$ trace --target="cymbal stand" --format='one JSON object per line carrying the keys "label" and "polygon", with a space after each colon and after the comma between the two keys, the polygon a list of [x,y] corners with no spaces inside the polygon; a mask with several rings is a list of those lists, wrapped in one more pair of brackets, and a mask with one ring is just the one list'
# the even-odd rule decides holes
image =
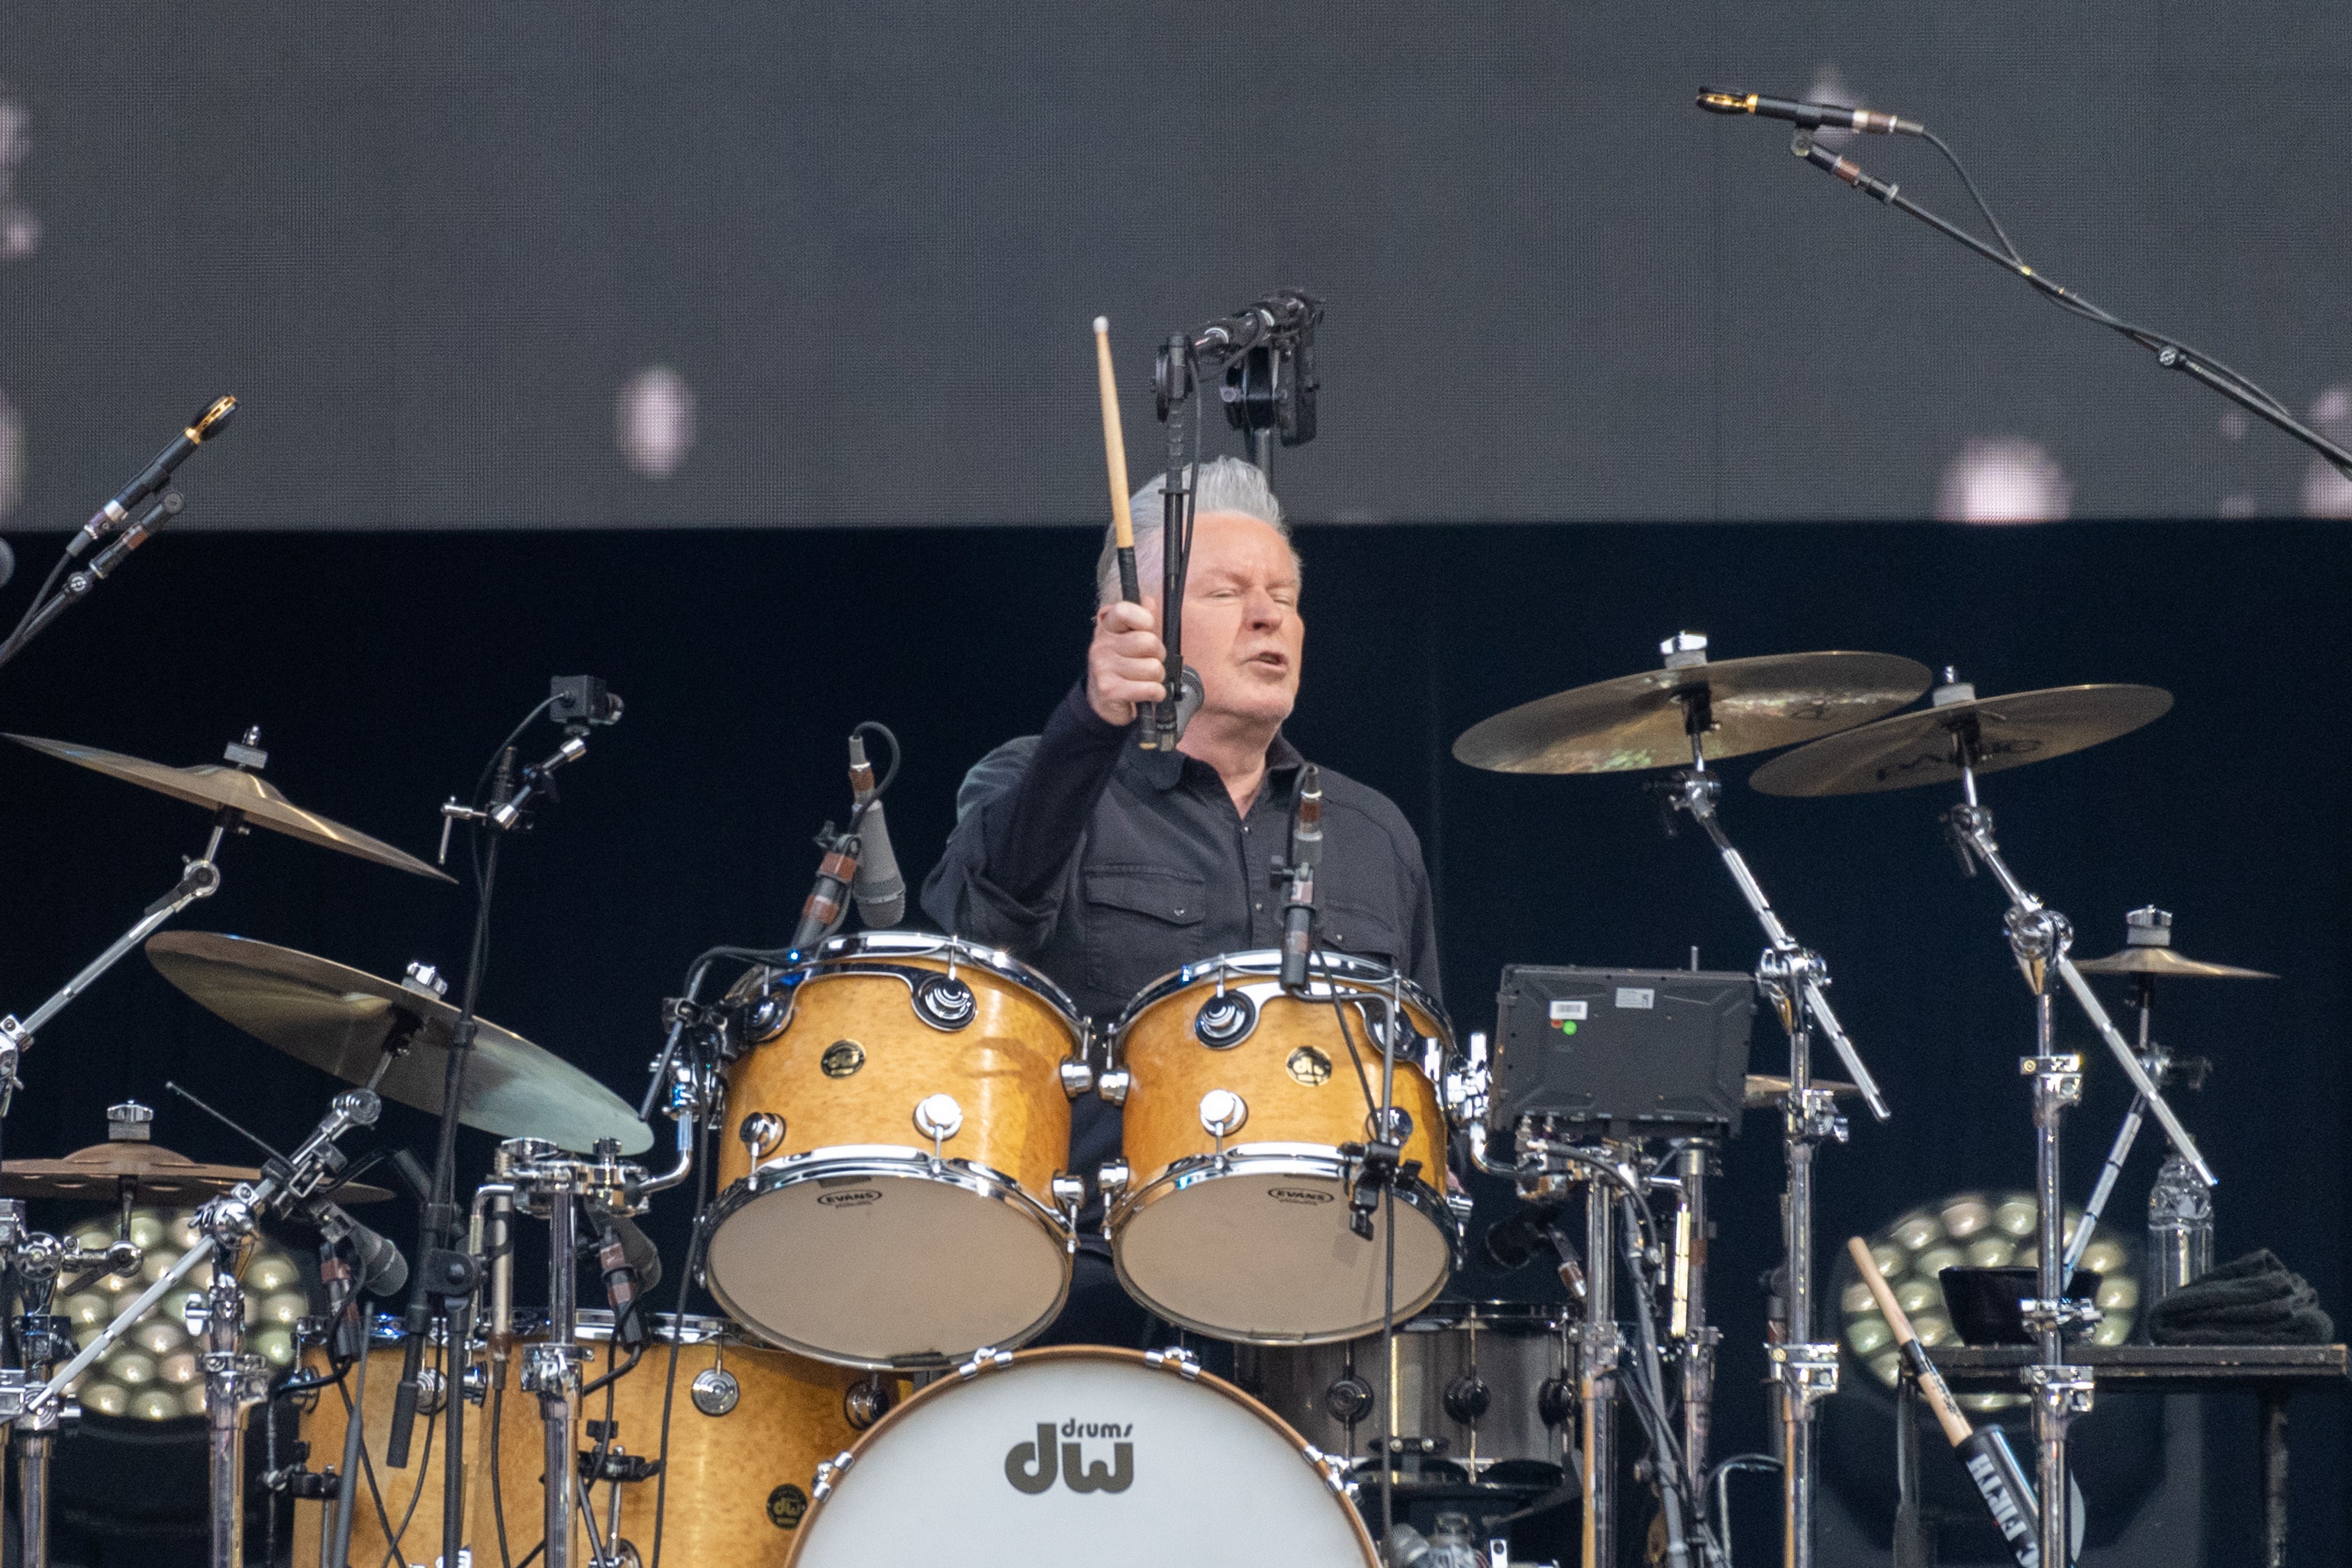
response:
{"label": "cymbal stand", "polygon": [[[2032,1079],[2036,1147],[2039,1294],[2021,1304],[2026,1323],[2036,1336],[2042,1359],[2024,1372],[2033,1394],[2033,1422],[2037,1443],[2038,1538],[2042,1562],[2055,1568],[2071,1561],[2066,1444],[2071,1423],[2092,1407],[2095,1388],[2091,1370],[2067,1363],[2064,1338],[2069,1328],[2095,1323],[2101,1315],[2093,1302],[2067,1300],[2060,1151],[2063,1111],[2081,1099],[2082,1057],[2055,1049],[2053,979],[2063,979],[2161,1124],[2179,1155],[2210,1187],[2214,1180],[2189,1136],[2068,956],[2073,936],[2071,921],[2027,890],[2000,855],[1991,812],[1979,801],[1974,764],[1982,752],[1972,717],[1953,729],[1954,759],[1959,769],[1964,798],[1943,819],[1965,873],[1973,877],[1979,865],[1992,873],[2010,900],[2004,921],[2013,954],[2032,994],[2035,1012],[2035,1055],[2021,1060],[2021,1072]],[[1945,689],[1967,689],[1948,681]]]}
{"label": "cymbal stand", "polygon": [[[1756,971],[1759,991],[1772,1003],[1790,1041],[1790,1089],[1783,1101],[1783,1139],[1787,1173],[1783,1223],[1788,1277],[1784,1318],[1767,1347],[1777,1393],[1783,1467],[1783,1568],[1811,1568],[1814,1553],[1817,1459],[1816,1405],[1838,1388],[1838,1345],[1817,1342],[1812,1259],[1813,1155],[1823,1142],[1845,1142],[1845,1121],[1834,1110],[1831,1093],[1811,1085],[1810,1054],[1814,1026],[1829,1040],[1874,1116],[1883,1121],[1891,1115],[1883,1096],[1827,1001],[1828,968],[1819,956],[1800,944],[1780,919],[1745,858],[1728,838],[1717,815],[1721,778],[1707,766],[1702,741],[1713,725],[1710,689],[1702,680],[1673,694],[1683,706],[1693,765],[1675,772],[1662,787],[1672,832],[1672,812],[1685,812],[1704,829],[1768,939]],[[1663,645],[1669,668],[1703,665],[1705,652],[1680,636]]]}
{"label": "cymbal stand", "polygon": [[511,1188],[516,1207],[547,1222],[549,1248],[548,1335],[526,1348],[520,1391],[537,1395],[543,1436],[542,1516],[544,1568],[574,1568],[572,1527],[575,1506],[586,1529],[592,1557],[585,1568],[619,1568],[620,1543],[601,1539],[580,1481],[578,1465],[579,1404],[589,1350],[576,1339],[578,1213],[583,1202],[604,1213],[631,1215],[643,1211],[646,1172],[604,1151],[593,1156],[572,1155],[542,1140],[511,1139],[499,1144],[492,1179]]}
{"label": "cymbal stand", "polygon": [[0,1420],[23,1425],[47,1409],[64,1410],[63,1391],[194,1270],[222,1256],[203,1300],[187,1304],[189,1329],[205,1342],[210,1524],[207,1560],[212,1568],[244,1568],[244,1431],[246,1412],[267,1397],[271,1368],[266,1357],[243,1351],[246,1300],[231,1263],[236,1253],[257,1235],[258,1222],[314,1196],[344,1163],[335,1142],[347,1131],[375,1124],[382,1102],[371,1089],[354,1089],[337,1094],[328,1113],[284,1165],[201,1205],[194,1219],[200,1238],[86,1346],[38,1385],[23,1371],[0,1372]]}
{"label": "cymbal stand", "polygon": [[[247,833],[244,813],[235,807],[217,807],[204,851],[195,859],[184,861],[179,882],[150,906],[132,926],[22,1021],[13,1016],[0,1016],[0,1118],[5,1118],[19,1082],[17,1068],[24,1052],[29,1049],[37,1034],[53,1018],[146,938],[194,903],[216,892],[222,881],[215,859],[226,837]],[[257,772],[266,765],[267,752],[258,748],[259,731],[248,728],[241,742],[232,742],[226,750],[225,758],[242,771]]]}
{"label": "cymbal stand", "polygon": [[[26,1228],[22,1200],[0,1200],[0,1255],[21,1309],[15,1324],[23,1366],[1,1376],[16,1378],[15,1394],[47,1379],[51,1364],[71,1352],[73,1342],[70,1321],[47,1310],[59,1273],[92,1270],[100,1275],[133,1273],[143,1260],[143,1249],[125,1238],[92,1252]],[[72,1400],[58,1400],[23,1410],[16,1417],[11,1445],[16,1451],[18,1489],[18,1562],[22,1568],[48,1568],[49,1466],[55,1436],[78,1425],[80,1409]]]}

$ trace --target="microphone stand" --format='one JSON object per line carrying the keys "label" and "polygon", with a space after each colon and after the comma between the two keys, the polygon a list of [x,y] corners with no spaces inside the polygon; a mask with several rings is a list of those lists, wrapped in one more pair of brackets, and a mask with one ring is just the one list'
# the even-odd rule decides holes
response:
{"label": "microphone stand", "polygon": [[1199,363],[1190,338],[1181,332],[1171,334],[1156,357],[1155,380],[1159,417],[1166,427],[1167,467],[1163,482],[1161,543],[1161,634],[1164,650],[1165,696],[1143,716],[1139,743],[1144,750],[1171,752],[1177,749],[1184,721],[1185,672],[1181,652],[1182,608],[1192,542],[1194,473],[1197,466],[1198,403],[1194,402],[1196,455],[1188,465],[1181,410],[1198,391]]}
{"label": "microphone stand", "polygon": [[[1706,765],[1702,738],[1713,726],[1710,689],[1703,680],[1678,689],[1672,698],[1683,705],[1693,766],[1675,773],[1663,787],[1670,834],[1673,811],[1687,812],[1706,833],[1768,939],[1757,970],[1758,990],[1772,1003],[1790,1043],[1790,1088],[1783,1100],[1783,1141],[1787,1176],[1783,1223],[1788,1283],[1782,1317],[1766,1348],[1777,1391],[1781,1442],[1785,1568],[1810,1568],[1814,1555],[1818,1447],[1816,1406],[1837,1389],[1840,1356],[1837,1344],[1816,1342],[1812,1257],[1813,1162],[1820,1144],[1847,1138],[1844,1119],[1835,1113],[1832,1092],[1813,1087],[1810,1075],[1811,1032],[1816,1026],[1832,1046],[1875,1119],[1885,1121],[1892,1112],[1826,999],[1827,965],[1790,934],[1717,816],[1721,778]],[[1663,646],[1669,668],[1703,666],[1705,648],[1680,636]]]}
{"label": "microphone stand", "polygon": [[477,1009],[487,953],[488,924],[501,838],[524,822],[520,805],[535,795],[551,802],[558,799],[551,774],[586,753],[585,742],[575,732],[548,760],[524,770],[518,791],[511,736],[498,756],[487,810],[445,803],[445,851],[448,826],[461,820],[494,828],[482,858],[476,915],[458,1018],[452,1026],[428,1202],[422,1205],[420,1237],[405,1321],[401,1379],[396,1389],[383,1460],[390,1468],[405,1468],[420,1396],[425,1349],[435,1316],[442,1320],[449,1365],[444,1397],[442,1563],[459,1563],[466,1527],[463,1372],[471,1335],[471,1304],[483,1279],[482,1260],[464,1247],[463,1214],[455,1200],[455,1146],[472,1050],[478,1033]]}
{"label": "microphone stand", "polygon": [[2347,477],[2352,477],[2352,452],[2304,425],[2266,392],[2227,366],[2174,339],[2122,320],[2053,281],[2014,254],[1994,247],[1900,194],[1897,184],[1871,177],[1854,162],[1816,145],[1811,131],[1801,129],[1791,137],[1791,152],[1799,158],[1832,174],[1851,187],[1918,220],[2021,279],[2062,308],[2116,331],[2155,354],[2159,366],[2181,372],[2313,449]]}

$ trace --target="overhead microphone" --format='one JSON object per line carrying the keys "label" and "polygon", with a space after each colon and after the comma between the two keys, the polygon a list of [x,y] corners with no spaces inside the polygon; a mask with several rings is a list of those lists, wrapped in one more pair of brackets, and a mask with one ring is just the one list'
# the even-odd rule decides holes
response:
{"label": "overhead microphone", "polygon": [[1922,122],[1886,112],[1840,105],[1772,97],[1751,92],[1706,88],[1697,93],[1696,106],[1709,112],[1727,115],[1746,115],[1789,121],[1806,129],[1827,128],[1872,133],[1924,136],[1927,131]]}
{"label": "overhead microphone", "polygon": [[67,557],[76,558],[89,546],[123,524],[130,516],[131,509],[165,486],[175,469],[200,446],[221,431],[233,416],[238,405],[235,395],[223,395],[202,409],[146,468],[98,510],[68,545]]}
{"label": "overhead microphone", "polygon": [[862,847],[853,880],[853,891],[861,919],[869,930],[894,927],[905,917],[907,888],[893,850],[874,771],[866,756],[862,732],[853,732],[848,739],[849,774],[857,810],[853,827]]}

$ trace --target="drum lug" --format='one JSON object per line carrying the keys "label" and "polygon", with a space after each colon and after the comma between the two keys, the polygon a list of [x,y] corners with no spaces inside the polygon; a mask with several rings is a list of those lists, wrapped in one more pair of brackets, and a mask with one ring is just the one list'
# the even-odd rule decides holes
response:
{"label": "drum lug", "polygon": [[1114,1160],[1100,1166],[1096,1176],[1097,1189],[1108,1207],[1124,1196],[1132,1181],[1132,1170],[1124,1160]]}
{"label": "drum lug", "polygon": [[1061,1210],[1066,1223],[1071,1229],[1070,1245],[1075,1248],[1076,1215],[1084,1205],[1087,1190],[1084,1177],[1057,1171],[1051,1179],[1051,1192],[1056,1207]]}
{"label": "drum lug", "polygon": [[1113,1067],[1097,1075],[1095,1091],[1102,1100],[1116,1107],[1124,1105],[1131,1085],[1131,1076],[1128,1069]]}
{"label": "drum lug", "polygon": [[971,1360],[959,1365],[956,1369],[958,1379],[968,1382],[985,1372],[1012,1366],[1013,1359],[1013,1352],[990,1347],[983,1347],[975,1352]]}
{"label": "drum lug", "polygon": [[1198,1113],[1202,1125],[1218,1142],[1218,1153],[1222,1156],[1223,1141],[1244,1125],[1248,1117],[1248,1107],[1241,1095],[1228,1089],[1212,1089],[1201,1098]]}
{"label": "drum lug", "polygon": [[821,1500],[829,1496],[840,1476],[845,1473],[855,1462],[854,1451],[844,1450],[829,1460],[820,1461],[815,1468],[812,1491],[812,1500]]}
{"label": "drum lug", "polygon": [[787,1124],[782,1117],[765,1111],[754,1111],[745,1116],[738,1131],[738,1138],[745,1146],[755,1167],[782,1142]]}
{"label": "drum lug", "polygon": [[1066,1098],[1074,1101],[1088,1093],[1095,1086],[1095,1075],[1089,1064],[1082,1058],[1068,1058],[1061,1061],[1058,1069],[1060,1082]]}
{"label": "drum lug", "polygon": [[1172,1371],[1187,1381],[1196,1381],[1202,1373],[1198,1357],[1188,1350],[1180,1347],[1147,1352],[1144,1358],[1147,1365],[1158,1370]]}
{"label": "drum lug", "polygon": [[460,1385],[462,1395],[468,1404],[478,1406],[484,1404],[488,1389],[488,1368],[485,1365],[477,1363],[467,1367],[461,1375]]}

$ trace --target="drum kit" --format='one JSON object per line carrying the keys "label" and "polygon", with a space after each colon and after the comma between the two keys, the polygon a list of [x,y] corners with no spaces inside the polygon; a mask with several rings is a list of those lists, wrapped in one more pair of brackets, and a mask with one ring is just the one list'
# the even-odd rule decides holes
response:
{"label": "drum kit", "polygon": [[[177,1289],[202,1352],[218,1564],[242,1563],[245,1417],[265,1399],[294,1397],[310,1457],[268,1475],[295,1502],[298,1562],[430,1562],[458,1548],[562,1568],[721,1559],[828,1568],[952,1552],[975,1563],[1117,1560],[1147,1568],[1222,1555],[1376,1565],[1436,1561],[1416,1523],[1433,1508],[1472,1519],[1491,1568],[1575,1509],[1585,1564],[1620,1562],[1620,1414],[1640,1425],[1667,1561],[1728,1563],[1722,1479],[1768,1461],[1708,1456],[1717,1331],[1706,1322],[1704,1262],[1721,1125],[1659,1127],[1624,1109],[1496,1113],[1513,1036],[1491,1051],[1399,973],[1337,952],[1207,954],[1142,990],[1115,1020],[1088,1022],[1047,975],[964,939],[893,929],[704,955],[677,999],[640,1107],[474,1009],[422,964],[395,981],[259,941],[159,928],[218,886],[222,844],[257,826],[419,876],[438,868],[287,801],[250,731],[215,765],[183,768],[22,736],[33,750],[212,810],[205,850],[121,940],[22,1022],[0,1019],[0,1108],[37,1030],[135,945],[180,992],[248,1035],[350,1085],[300,1146],[254,1169],[201,1165],[135,1139],[5,1168],[0,1234],[17,1308],[17,1366],[0,1372],[0,1417],[15,1427],[27,1568],[47,1563],[46,1463],[80,1379],[138,1318]],[[1767,793],[1810,796],[1957,784],[1947,826],[1967,865],[1991,872],[2032,1001],[2041,1292],[2023,1308],[2042,1352],[2032,1377],[2043,1561],[2062,1562],[2066,1439],[2092,1386],[2065,1352],[2097,1310],[2074,1299],[2056,1152],[2084,1065],[2054,1041],[2055,992],[2072,992],[2139,1094],[2089,1213],[2093,1224],[2144,1114],[2159,1121],[2186,1217],[2213,1180],[2159,1084],[2189,1069],[2150,1046],[2147,1005],[2157,977],[2238,973],[2173,953],[2161,911],[2136,911],[2125,953],[2076,965],[2067,921],[2025,889],[2002,858],[1979,780],[2118,736],[2163,714],[2170,699],[2147,687],[2088,686],[1989,698],[1893,656],[1836,651],[1710,662],[1702,637],[1668,640],[1662,668],[1576,689],[1495,716],[1458,739],[1456,758],[1486,770],[1560,774],[1657,772],[1663,805],[1698,823],[1765,935],[1753,986],[1788,1037],[1786,1073],[1744,1079],[1746,1105],[1782,1113],[1784,1283],[1770,1341],[1786,1563],[1811,1561],[1817,1406],[1838,1384],[1839,1346],[1820,1341],[1811,1226],[1815,1157],[1845,1134],[1837,1100],[1891,1110],[1827,999],[1828,966],[1790,931],[1722,821],[1722,761],[1780,748],[1751,781]],[[401,1290],[382,1242],[340,1206],[373,1198],[338,1142],[373,1124],[384,1096],[500,1138],[488,1178],[442,1213],[404,1319],[363,1306]],[[319,1229],[327,1311],[304,1321],[300,1364],[281,1371],[250,1351],[236,1260],[269,1219]],[[1556,1255],[1570,1300],[1559,1305],[1454,1300],[1473,1170],[1508,1179],[1523,1204],[1488,1244]],[[1121,1286],[1170,1330],[1165,1348],[1033,1347],[1067,1300],[1090,1196]],[[141,1273],[128,1215],[140,1196],[195,1206],[194,1245],[102,1328],[51,1316],[60,1282]],[[658,1194],[694,1180],[698,1195],[677,1313],[649,1310],[661,1261],[634,1223]],[[29,1230],[26,1196],[119,1205],[120,1239],[94,1249]],[[1124,1109],[1124,1153],[1094,1172],[1067,1169],[1072,1101],[1090,1093]],[[2138,1048],[2124,1040],[2083,975],[2132,974],[2142,990]],[[550,1268],[538,1308],[516,1302],[516,1230],[543,1226]],[[533,770],[500,767],[490,803],[447,815],[487,826],[583,742]],[[645,1166],[656,1105],[677,1126],[670,1164]],[[581,1256],[595,1259],[608,1310],[577,1300]],[[715,962],[743,965],[715,1003],[698,997]],[[1813,1076],[1817,1037],[1846,1076]],[[698,1288],[724,1316],[686,1316]]]}

